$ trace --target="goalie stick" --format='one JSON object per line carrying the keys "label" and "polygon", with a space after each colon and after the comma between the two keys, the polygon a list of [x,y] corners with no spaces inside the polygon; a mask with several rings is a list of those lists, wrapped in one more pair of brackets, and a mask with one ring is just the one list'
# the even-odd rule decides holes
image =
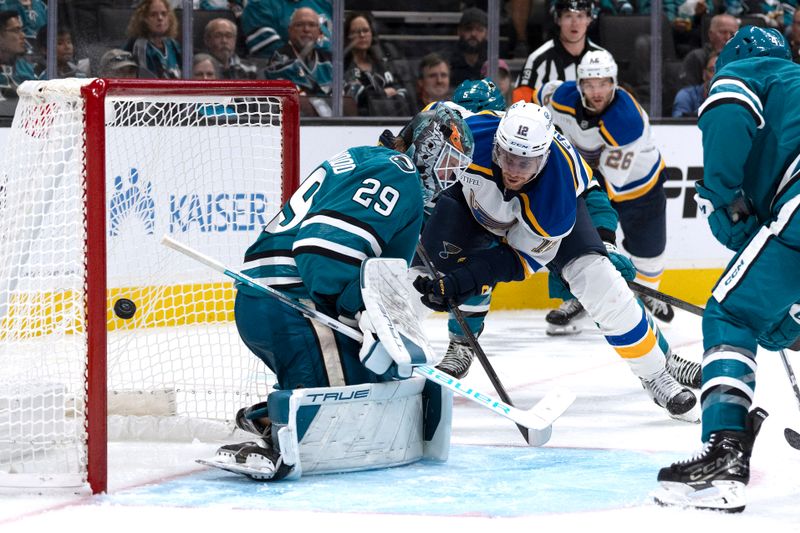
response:
{"label": "goalie stick", "polygon": [[[515,422],[531,431],[535,441],[529,443],[535,446],[542,446],[549,438],[552,422],[562,414],[575,398],[557,392],[541,400],[537,405],[527,410],[519,409],[505,401],[496,399],[433,367],[423,365],[414,367],[414,373]],[[309,318],[317,321],[359,342],[364,339],[361,332],[325,314],[310,308],[286,296],[280,292],[242,273],[228,268],[220,262],[164,234],[160,243],[177,251],[229,277],[275,298]],[[536,436],[543,442],[536,441]]]}
{"label": "goalie stick", "polygon": [[[470,347],[475,353],[491,382],[498,394],[505,403],[513,406],[512,402],[489,360],[474,334],[471,330],[458,306],[448,302],[448,306],[462,330]],[[574,402],[575,395],[570,391],[561,388],[561,390],[550,393],[531,409],[541,409],[548,413],[548,418],[551,424]],[[518,424],[517,426],[524,439],[532,446],[540,446],[549,440],[552,429],[551,425],[547,428],[547,433],[540,432],[536,435],[530,431],[531,427]],[[421,241],[417,241],[417,253],[431,276],[436,280],[440,277]]]}
{"label": "goalie stick", "polygon": [[[704,308],[665,294],[658,291],[634,282],[628,282],[628,285],[635,291],[647,296],[650,296],[696,315],[702,317],[704,313]],[[784,349],[779,352],[784,368],[794,392],[800,408],[800,388],[798,388],[797,381]],[[784,430],[784,436],[788,444],[794,448],[800,450],[800,433],[791,428],[787,427]]]}

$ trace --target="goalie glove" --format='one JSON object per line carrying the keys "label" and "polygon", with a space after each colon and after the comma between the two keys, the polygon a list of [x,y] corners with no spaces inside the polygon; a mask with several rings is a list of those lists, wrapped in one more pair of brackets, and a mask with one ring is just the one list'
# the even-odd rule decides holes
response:
{"label": "goalie glove", "polygon": [[718,241],[732,251],[739,251],[758,229],[759,223],[756,217],[751,215],[749,205],[741,190],[730,202],[726,202],[722,196],[705,187],[704,182],[700,180],[695,183],[696,194],[694,198],[697,202],[699,211],[706,216],[712,233]]}
{"label": "goalie glove", "polygon": [[609,259],[613,265],[626,281],[633,281],[636,277],[636,269],[631,260],[626,256],[620,253],[614,244],[606,241],[604,242],[608,255]]}
{"label": "goalie glove", "polygon": [[364,310],[360,315],[358,323],[363,335],[363,342],[359,354],[360,361],[370,371],[386,379],[405,379],[410,377],[413,369],[409,361],[396,362],[378,338],[376,331],[368,312]]}
{"label": "goalie glove", "polygon": [[800,339],[800,302],[792,305],[788,314],[780,321],[768,332],[764,333],[758,337],[758,344],[768,350],[774,351],[778,351],[785,348],[796,349],[796,345]]}

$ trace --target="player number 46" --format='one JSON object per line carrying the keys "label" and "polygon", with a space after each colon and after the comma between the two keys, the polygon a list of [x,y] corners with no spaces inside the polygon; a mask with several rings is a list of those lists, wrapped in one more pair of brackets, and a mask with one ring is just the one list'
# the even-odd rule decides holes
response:
{"label": "player number 46", "polygon": [[384,216],[389,216],[393,210],[400,196],[399,192],[391,186],[383,186],[379,180],[372,178],[368,178],[362,181],[362,186],[355,193],[352,199],[367,208],[371,207],[378,213]]}

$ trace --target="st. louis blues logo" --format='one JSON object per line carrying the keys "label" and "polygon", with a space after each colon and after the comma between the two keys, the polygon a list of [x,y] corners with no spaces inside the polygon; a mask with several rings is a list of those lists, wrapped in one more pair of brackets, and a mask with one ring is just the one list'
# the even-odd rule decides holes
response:
{"label": "st. louis blues logo", "polygon": [[473,190],[470,190],[470,197],[469,202],[471,210],[477,222],[487,229],[505,231],[512,227],[517,223],[516,219],[509,222],[505,222],[499,221],[491,217],[485,209],[478,202]]}
{"label": "st. louis blues logo", "polygon": [[150,235],[154,234],[155,218],[155,205],[152,195],[152,187],[149,181],[139,182],[139,174],[137,168],[131,168],[126,180],[120,175],[114,177],[114,192],[111,197],[109,205],[110,219],[110,235],[115,236],[119,234],[120,224],[132,215],[139,219],[143,225],[146,234]]}
{"label": "st. louis blues logo", "polygon": [[453,244],[444,240],[442,244],[444,249],[438,253],[439,257],[444,260],[448,259],[452,255],[457,255],[461,253],[463,249]]}

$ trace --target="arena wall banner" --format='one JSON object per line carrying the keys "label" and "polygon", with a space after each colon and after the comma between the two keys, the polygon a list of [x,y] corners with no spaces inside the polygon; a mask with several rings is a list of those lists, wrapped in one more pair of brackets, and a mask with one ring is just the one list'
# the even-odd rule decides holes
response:
{"label": "arena wall banner", "polygon": [[[694,194],[693,182],[702,178],[702,154],[701,133],[695,125],[655,125],[653,127],[656,143],[666,160],[665,187],[667,198],[667,229],[666,270],[661,287],[662,291],[701,305],[707,300],[713,284],[732,255],[712,237],[705,221],[698,214]],[[384,128],[379,126],[302,126],[301,131],[301,179],[307,175],[324,159],[352,146],[376,144],[378,137]],[[558,303],[547,298],[546,275],[539,273],[524,283],[498,286],[492,306],[499,308],[543,308]],[[9,129],[0,129],[0,147],[5,146]]]}

